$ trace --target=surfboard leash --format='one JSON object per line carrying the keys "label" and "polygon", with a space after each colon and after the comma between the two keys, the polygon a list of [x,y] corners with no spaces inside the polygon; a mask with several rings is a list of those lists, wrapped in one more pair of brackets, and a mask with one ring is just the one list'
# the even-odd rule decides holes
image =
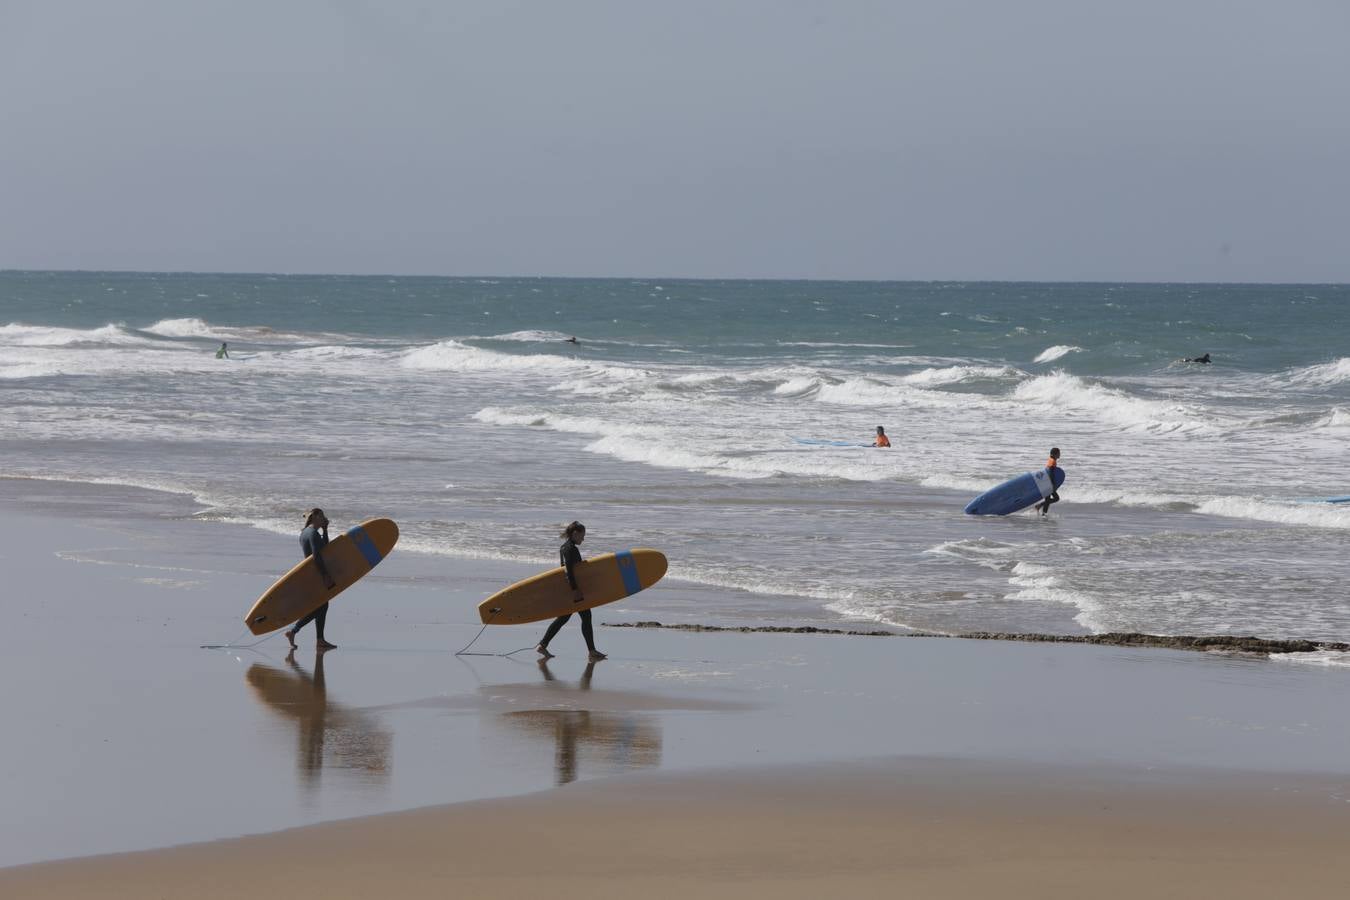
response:
{"label": "surfboard leash", "polygon": [[211,645],[200,645],[200,649],[250,649],[255,647],[274,636],[276,632],[270,633],[256,641],[249,644],[238,644],[237,642],[250,632],[246,629],[240,635],[228,643]]}
{"label": "surfboard leash", "polygon": [[458,656],[506,657],[535,648],[532,647],[524,647],[505,653],[469,652],[469,648],[473,646],[486,630],[499,610],[494,609],[480,630],[470,642],[453,655]]}

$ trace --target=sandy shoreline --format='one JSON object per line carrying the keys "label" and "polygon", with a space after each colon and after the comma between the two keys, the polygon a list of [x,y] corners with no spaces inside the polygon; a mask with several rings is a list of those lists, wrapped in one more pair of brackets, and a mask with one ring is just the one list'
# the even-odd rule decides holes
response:
{"label": "sandy shoreline", "polygon": [[[238,633],[241,612],[295,552],[290,541],[252,529],[192,518],[190,503],[137,489],[45,484],[23,493],[0,481],[0,554],[11,575],[10,624],[0,635],[0,679],[22,688],[0,696],[8,740],[0,750],[0,896],[364,896],[394,888],[411,897],[489,891],[494,894],[782,896],[908,888],[914,896],[1084,896],[1259,896],[1345,883],[1339,846],[1350,822],[1350,724],[1340,714],[1350,672],[1149,648],[918,639],[896,642],[838,636],[602,628],[599,638],[612,659],[589,667],[573,628],[559,637],[557,661],[453,656],[477,631],[473,604],[524,566],[395,554],[335,607],[329,625],[339,651],[285,655],[281,639],[248,652],[205,652],[200,644]],[[489,630],[475,649],[505,652],[536,637],[529,627]],[[615,618],[642,621],[639,601]]]}
{"label": "sandy shoreline", "polygon": [[171,849],[0,870],[0,889],[6,896],[51,898],[242,897],[496,896],[633,897],[797,897],[887,895],[926,897],[1265,897],[1339,891],[1350,876],[1350,859],[1343,852],[1350,811],[1346,798],[1285,784],[1282,791],[1241,775],[1193,781],[1125,779],[1107,772],[913,760],[894,762],[613,779],[530,796],[434,808]]}

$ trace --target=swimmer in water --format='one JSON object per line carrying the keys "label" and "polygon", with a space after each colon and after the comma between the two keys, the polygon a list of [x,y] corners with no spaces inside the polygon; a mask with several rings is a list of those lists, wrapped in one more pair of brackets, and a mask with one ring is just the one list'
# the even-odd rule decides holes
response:
{"label": "swimmer in water", "polygon": [[1193,358],[1185,358],[1184,361],[1188,363],[1210,364],[1212,361],[1208,352],[1199,357]]}
{"label": "swimmer in water", "polygon": [[876,428],[876,436],[872,446],[882,448],[891,448],[891,443],[884,430],[883,426],[878,425]]}
{"label": "swimmer in water", "polygon": [[229,356],[226,342],[222,342],[220,347],[215,354],[215,358],[220,359],[229,359]]}

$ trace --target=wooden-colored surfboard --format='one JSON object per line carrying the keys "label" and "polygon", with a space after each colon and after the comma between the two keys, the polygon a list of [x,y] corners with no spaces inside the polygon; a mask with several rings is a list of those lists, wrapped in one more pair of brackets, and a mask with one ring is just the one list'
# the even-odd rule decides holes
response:
{"label": "wooden-colored surfboard", "polygon": [[574,593],[567,581],[564,568],[557,567],[523,580],[496,593],[479,605],[480,620],[486,624],[520,624],[548,619],[614,602],[653,585],[665,575],[668,564],[665,556],[657,550],[640,548],[599,555],[576,566],[575,575],[585,601],[573,602]]}
{"label": "wooden-colored surfboard", "polygon": [[315,560],[306,557],[267,590],[246,614],[244,622],[254,635],[266,634],[293,623],[335,597],[366,574],[393,550],[399,535],[398,526],[388,518],[377,518],[365,521],[333,539],[321,551],[325,565],[336,584],[332,590],[325,588]]}

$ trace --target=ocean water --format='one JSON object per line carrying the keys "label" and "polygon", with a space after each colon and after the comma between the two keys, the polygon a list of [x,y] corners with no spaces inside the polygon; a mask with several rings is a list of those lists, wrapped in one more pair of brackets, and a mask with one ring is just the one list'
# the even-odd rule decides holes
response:
{"label": "ocean water", "polygon": [[[1082,632],[1117,630],[1345,639],[1350,633],[1350,506],[1313,501],[1350,492],[1345,456],[1350,434],[1350,286],[916,283],[441,278],[0,272],[0,475],[139,485],[192,493],[205,516],[293,534],[306,507],[322,504],[337,524],[381,514],[400,521],[405,547],[456,558],[486,557],[554,564],[559,525],[574,518],[589,524],[588,552],[628,546],[657,546],[672,559],[672,582],[614,611],[614,616],[734,624],[882,625],[899,629]],[[978,519],[961,514],[973,494],[1042,463],[1051,444],[1062,448],[1067,481],[1052,515]],[[886,425],[891,451],[801,441],[870,441],[875,425]],[[1177,361],[1207,351],[1215,361],[1207,367]],[[231,360],[214,359],[220,341],[230,342]]]}

